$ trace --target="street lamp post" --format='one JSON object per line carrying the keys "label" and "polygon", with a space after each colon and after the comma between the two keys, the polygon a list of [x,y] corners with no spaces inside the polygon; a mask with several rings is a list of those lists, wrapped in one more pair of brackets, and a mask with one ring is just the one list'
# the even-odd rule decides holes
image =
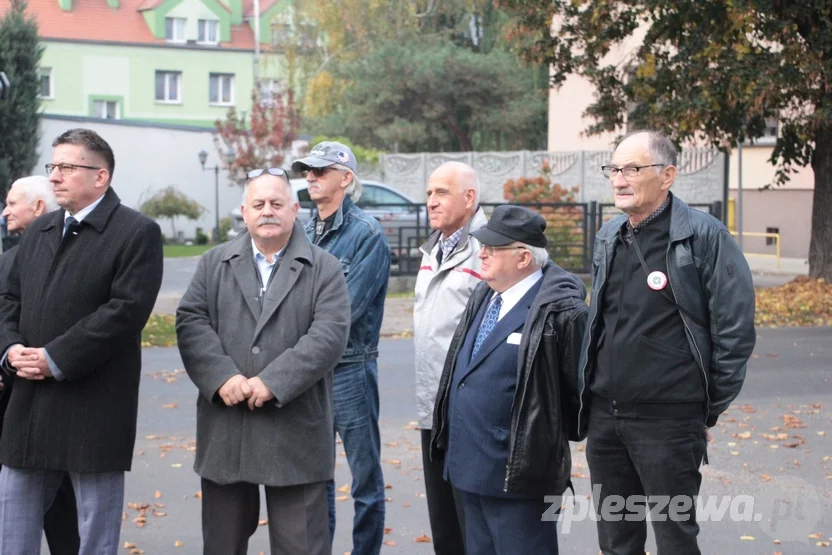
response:
{"label": "street lamp post", "polygon": [[[212,167],[205,167],[208,155],[207,151],[203,150],[199,152],[198,157],[203,171],[209,171],[213,170],[215,174],[215,223],[214,238],[215,244],[220,244],[220,226],[219,203],[219,172],[221,167],[219,163]],[[230,151],[227,156],[227,161],[233,155]]]}

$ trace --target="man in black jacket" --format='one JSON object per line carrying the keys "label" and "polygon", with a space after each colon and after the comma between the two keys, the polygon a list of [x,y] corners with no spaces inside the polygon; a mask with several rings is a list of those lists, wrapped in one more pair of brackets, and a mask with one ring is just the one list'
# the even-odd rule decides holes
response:
{"label": "man in black jacket", "polygon": [[57,137],[48,171],[60,210],[34,220],[23,237],[5,289],[0,296],[0,349],[3,371],[15,374],[14,392],[9,403],[0,444],[0,553],[18,555],[40,552],[44,510],[50,504],[66,472],[70,473],[77,501],[82,554],[117,555],[119,547],[125,471],[130,470],[135,439],[141,366],[141,332],[152,310],[161,284],[163,256],[160,226],[152,220],[123,205],[110,185],[115,163],[111,147],[95,131],[74,128]]}
{"label": "man in black jacket", "polygon": [[[23,233],[32,222],[43,214],[52,212],[58,209],[51,183],[45,176],[30,176],[19,179],[13,183],[7,195],[6,204],[2,214],[7,223],[7,228],[10,233]],[[51,506],[44,516],[44,530],[51,555],[78,555],[80,542],[77,524],[76,500],[69,475],[65,474]],[[0,432],[12,390],[13,378],[0,371]],[[0,255],[0,292],[6,288],[9,272],[17,254],[18,245]]]}
{"label": "man in black jacket", "polygon": [[465,515],[466,552],[472,555],[515,553],[554,554],[558,553],[556,521],[542,519],[549,505],[544,502],[545,495],[562,495],[570,479],[571,457],[567,434],[577,426],[568,416],[578,414],[577,365],[586,319],[586,290],[581,280],[551,262],[546,250],[545,219],[524,207],[500,206],[495,209],[487,226],[471,233],[482,243],[481,254],[483,282],[475,289],[451,343],[435,403],[431,455],[435,461],[444,456],[444,476],[460,494]]}
{"label": "man in black jacket", "polygon": [[676,175],[676,149],[666,137],[656,132],[639,132],[626,137],[615,150],[611,165],[602,168],[612,185],[616,206],[625,213],[606,224],[597,234],[594,253],[592,301],[580,367],[581,401],[578,435],[587,435],[587,456],[598,519],[597,526],[602,553],[643,553],[647,534],[645,502],[649,502],[658,553],[698,554],[695,505],[701,482],[700,465],[706,460],[707,431],[740,391],[755,342],[754,319],[755,296],[750,271],[743,254],[722,223],[707,214],[690,208],[669,192]]}

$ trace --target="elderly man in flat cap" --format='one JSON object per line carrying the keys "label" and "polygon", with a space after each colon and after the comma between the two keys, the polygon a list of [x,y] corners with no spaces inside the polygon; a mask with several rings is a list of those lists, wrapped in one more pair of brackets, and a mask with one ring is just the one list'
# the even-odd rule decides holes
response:
{"label": "elderly man in flat cap", "polygon": [[471,234],[480,241],[483,282],[476,287],[451,343],[436,399],[431,447],[432,459],[445,452],[444,477],[462,497],[465,517],[466,552],[470,555],[522,553],[557,554],[557,522],[541,520],[548,506],[543,496],[563,494],[569,482],[571,467],[569,441],[578,407],[577,364],[587,316],[586,290],[581,280],[553,263],[546,252],[545,219],[524,207],[506,205],[495,208],[488,224]]}

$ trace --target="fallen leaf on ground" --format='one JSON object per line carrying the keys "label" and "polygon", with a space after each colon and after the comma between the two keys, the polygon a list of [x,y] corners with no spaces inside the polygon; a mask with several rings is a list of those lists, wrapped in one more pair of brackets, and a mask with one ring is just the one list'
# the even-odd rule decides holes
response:
{"label": "fallen leaf on ground", "polygon": [[814,533],[807,536],[811,539],[820,539],[822,538],[822,534],[820,533]]}
{"label": "fallen leaf on ground", "polygon": [[176,408],[179,405],[176,403],[171,403],[163,405],[163,408],[170,409]]}
{"label": "fallen leaf on ground", "polygon": [[406,508],[410,507],[410,506],[409,502],[405,501],[406,502],[403,502],[402,506]]}
{"label": "fallen leaf on ground", "polygon": [[733,434],[732,437],[740,439],[748,439],[752,436],[750,431],[746,431],[738,434]]}
{"label": "fallen leaf on ground", "polygon": [[419,536],[414,539],[414,542],[419,543],[431,543],[432,539],[428,536],[423,534],[424,535]]}
{"label": "fallen leaf on ground", "polygon": [[342,492],[348,492],[350,491],[350,487],[349,484],[346,484],[337,489],[337,491]]}
{"label": "fallen leaf on ground", "polygon": [[756,538],[752,536],[748,536],[745,535],[740,537],[740,539],[744,541],[754,541],[755,539]]}
{"label": "fallen leaf on ground", "polygon": [[338,496],[334,499],[337,501],[344,501],[350,498],[346,495],[341,495],[343,496]]}
{"label": "fallen leaf on ground", "polygon": [[384,541],[384,544],[388,546],[394,547],[397,545],[395,541],[393,540],[386,540],[388,541]]}
{"label": "fallen leaf on ground", "polygon": [[160,490],[156,490],[155,494],[154,494],[157,499],[162,497],[162,492]]}
{"label": "fallen leaf on ground", "polygon": [[138,547],[136,545],[136,544],[129,542],[125,542],[123,548],[126,549],[130,549]]}
{"label": "fallen leaf on ground", "polygon": [[384,528],[384,534],[388,534],[392,532],[393,529],[391,528]]}
{"label": "fallen leaf on ground", "polygon": [[816,279],[805,276],[800,276],[781,286],[769,288],[756,288],[756,299],[755,322],[757,326],[771,327],[782,326],[827,326],[832,325],[832,283],[827,283],[822,279]]}
{"label": "fallen leaf on ground", "polygon": [[183,542],[179,540],[177,540],[174,542],[174,546],[177,547],[181,547],[183,546]]}
{"label": "fallen leaf on ground", "polygon": [[268,519],[262,519],[258,521],[258,526],[263,526],[268,524]]}
{"label": "fallen leaf on ground", "polygon": [[202,498],[202,494],[201,490],[194,494],[194,497],[200,499]]}

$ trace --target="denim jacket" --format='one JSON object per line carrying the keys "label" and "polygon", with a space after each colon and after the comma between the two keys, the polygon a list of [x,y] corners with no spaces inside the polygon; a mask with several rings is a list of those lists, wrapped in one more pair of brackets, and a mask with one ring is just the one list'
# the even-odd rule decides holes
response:
{"label": "denim jacket", "polygon": [[375,360],[378,355],[378,344],[389,277],[391,260],[390,249],[382,228],[378,221],[356,206],[346,195],[336,214],[333,226],[315,243],[315,226],[318,220],[317,212],[304,229],[310,241],[324,249],[339,260],[347,282],[352,314],[348,345],[338,364]]}

